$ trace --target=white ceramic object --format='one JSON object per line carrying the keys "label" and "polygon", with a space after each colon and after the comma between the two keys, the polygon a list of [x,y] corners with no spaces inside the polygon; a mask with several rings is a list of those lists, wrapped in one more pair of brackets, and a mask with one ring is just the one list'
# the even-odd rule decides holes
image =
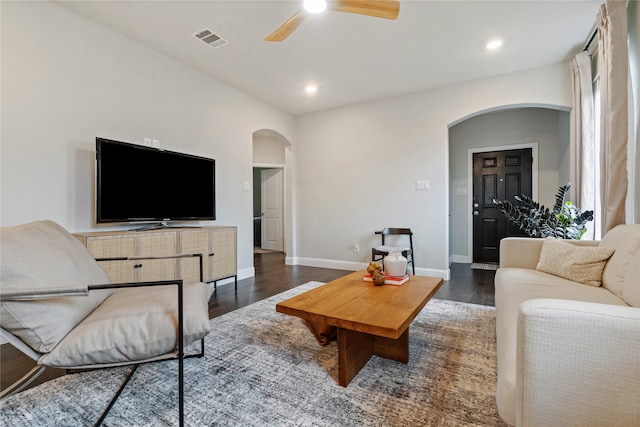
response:
{"label": "white ceramic object", "polygon": [[384,258],[384,271],[386,275],[391,276],[405,276],[407,269],[407,259],[399,252],[392,252]]}

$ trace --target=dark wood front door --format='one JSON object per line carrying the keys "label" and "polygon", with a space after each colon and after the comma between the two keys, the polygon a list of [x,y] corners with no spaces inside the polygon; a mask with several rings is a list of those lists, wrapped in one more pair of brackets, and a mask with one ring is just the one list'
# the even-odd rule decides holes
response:
{"label": "dark wood front door", "polygon": [[496,207],[493,200],[508,200],[516,202],[514,195],[522,194],[532,197],[532,150],[528,148],[515,150],[475,153],[473,155],[473,262],[482,263],[499,263],[499,245],[502,238],[509,236],[525,236],[516,226],[507,222],[502,214]]}

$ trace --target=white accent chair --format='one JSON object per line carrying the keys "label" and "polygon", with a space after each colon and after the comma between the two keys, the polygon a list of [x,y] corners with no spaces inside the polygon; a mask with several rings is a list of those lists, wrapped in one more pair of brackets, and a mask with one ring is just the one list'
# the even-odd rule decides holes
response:
{"label": "white accent chair", "polygon": [[36,376],[48,366],[70,370],[105,368],[124,365],[134,365],[129,375],[96,424],[100,425],[140,363],[178,358],[179,425],[184,425],[183,371],[184,347],[201,340],[201,353],[194,356],[202,356],[204,351],[204,338],[210,331],[208,305],[213,289],[205,283],[184,283],[173,278],[165,281],[122,284],[112,284],[106,274],[83,245],[62,227],[51,221],[39,221],[23,225],[2,228],[0,232],[0,250],[2,254],[0,266],[0,334],[11,344],[35,361],[38,366],[2,394],[17,393],[35,378],[29,375],[39,370]]}

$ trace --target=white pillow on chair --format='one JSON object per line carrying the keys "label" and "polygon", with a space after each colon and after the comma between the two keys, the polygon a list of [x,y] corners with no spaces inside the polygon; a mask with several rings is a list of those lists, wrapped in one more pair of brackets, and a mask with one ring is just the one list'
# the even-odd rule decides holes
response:
{"label": "white pillow on chair", "polygon": [[[56,348],[41,358],[37,363],[58,367],[71,368],[87,365],[105,364],[114,365],[144,360],[169,353],[177,348],[177,331],[178,319],[176,286],[139,287],[118,290],[65,337]],[[210,331],[208,311],[208,302],[213,291],[212,287],[203,283],[194,283],[183,286],[183,324],[185,346],[205,337]]]}
{"label": "white pillow on chair", "polygon": [[[45,220],[12,227],[2,227],[0,234],[0,282],[4,291],[8,290],[17,291],[51,289],[66,289],[72,286],[110,283],[110,279],[83,245],[63,228],[54,222]],[[20,338],[34,350],[40,353],[49,352],[81,321],[106,299],[113,291],[93,291],[87,296],[63,297],[37,301],[5,301],[0,304],[0,323],[2,327]]]}

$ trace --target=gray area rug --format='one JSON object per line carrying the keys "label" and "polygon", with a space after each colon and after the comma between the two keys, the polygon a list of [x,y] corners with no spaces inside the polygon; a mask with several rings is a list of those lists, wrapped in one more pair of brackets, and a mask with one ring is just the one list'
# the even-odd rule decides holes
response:
{"label": "gray area rug", "polygon": [[[410,359],[407,365],[374,356],[346,388],[337,385],[337,347],[335,342],[322,348],[299,319],[275,312],[275,303],[321,284],[311,282],[299,287],[211,320],[214,329],[206,340],[206,356],[201,359],[186,359],[185,364],[185,424],[192,426],[502,426],[495,403],[496,365],[495,342],[495,309],[491,307],[440,300],[431,300],[410,326]],[[51,381],[5,400],[0,411],[0,426],[90,426],[97,420],[130,368],[116,368],[68,375]],[[108,426],[177,426],[177,360],[142,365],[111,411],[104,424]]]}

